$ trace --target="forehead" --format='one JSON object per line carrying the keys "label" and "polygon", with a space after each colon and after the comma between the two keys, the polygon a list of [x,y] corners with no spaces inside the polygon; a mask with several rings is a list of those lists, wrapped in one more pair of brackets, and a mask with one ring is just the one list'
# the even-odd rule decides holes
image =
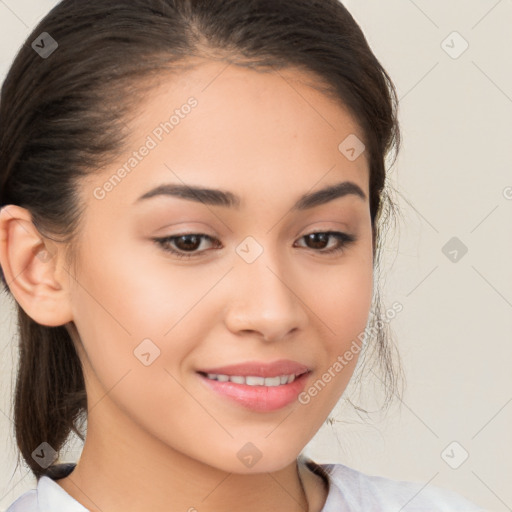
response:
{"label": "forehead", "polygon": [[[349,160],[339,147],[346,139],[364,141],[364,135],[354,118],[342,104],[317,89],[323,85],[312,74],[293,68],[267,70],[251,69],[226,63],[206,60],[172,73],[161,74],[151,87],[130,121],[126,149],[113,165],[99,176],[95,176],[93,186],[103,183],[122,165],[130,176],[115,184],[115,190],[109,193],[111,199],[131,204],[146,190],[163,182],[208,186],[237,191],[240,196],[260,194],[289,194],[294,196],[329,183],[352,180],[368,193],[368,165],[365,152],[355,160]],[[132,154],[144,146],[152,147],[142,159]]]}
{"label": "forehead", "polygon": [[326,92],[327,86],[316,74],[294,67],[282,68],[250,68],[221,61],[195,60],[172,73],[163,73],[152,81],[149,92],[136,114],[132,127],[135,135],[139,131],[147,132],[156,121],[166,119],[191,97],[196,98],[199,105],[193,112],[193,121],[198,129],[201,124],[204,128],[216,126],[217,130],[209,132],[211,137],[223,129],[242,127],[253,135],[273,136],[277,131],[289,136],[291,131],[298,136],[305,133],[312,137],[311,128],[321,132],[331,131],[340,136],[349,133],[355,134],[363,141],[364,135],[357,122],[340,99],[334,97],[332,91]]}

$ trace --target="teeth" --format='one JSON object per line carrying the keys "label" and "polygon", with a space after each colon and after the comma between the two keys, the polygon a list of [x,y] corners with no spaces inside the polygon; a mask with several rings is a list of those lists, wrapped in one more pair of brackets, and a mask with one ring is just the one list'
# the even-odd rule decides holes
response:
{"label": "teeth", "polygon": [[214,374],[208,373],[207,378],[224,382],[230,381],[234,383],[255,386],[265,386],[274,387],[287,384],[293,382],[296,378],[295,374],[263,378],[265,377],[253,376],[231,376],[220,374]]}
{"label": "teeth", "polygon": [[258,385],[259,386],[265,385],[265,378],[261,377],[248,376],[244,378],[246,385],[254,386]]}

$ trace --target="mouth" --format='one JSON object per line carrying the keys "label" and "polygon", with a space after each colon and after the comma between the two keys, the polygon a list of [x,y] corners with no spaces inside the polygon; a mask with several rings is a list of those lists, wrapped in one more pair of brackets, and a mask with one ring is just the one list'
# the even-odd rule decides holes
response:
{"label": "mouth", "polygon": [[229,382],[249,386],[255,386],[276,387],[286,385],[292,383],[293,381],[306,373],[310,373],[308,369],[297,373],[285,374],[272,377],[266,377],[254,375],[242,376],[244,375],[231,375],[210,373],[199,371],[199,374],[208,379],[220,382]]}
{"label": "mouth", "polygon": [[279,410],[297,401],[298,396],[304,389],[311,370],[306,370],[295,373],[279,375],[272,377],[264,377],[256,375],[234,375],[218,374],[200,371],[196,372],[201,382],[207,389],[209,393],[213,392],[213,397],[219,397],[222,401],[260,413]]}

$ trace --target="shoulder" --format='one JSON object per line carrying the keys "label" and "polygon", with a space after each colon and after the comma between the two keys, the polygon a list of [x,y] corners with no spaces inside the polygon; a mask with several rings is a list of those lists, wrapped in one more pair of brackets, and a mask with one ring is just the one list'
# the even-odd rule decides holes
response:
{"label": "shoulder", "polygon": [[351,511],[362,510],[368,511],[397,510],[404,512],[484,512],[483,508],[479,507],[462,496],[452,491],[429,484],[409,481],[402,481],[366,474],[342,464],[318,464],[308,459],[308,467],[314,471],[323,473],[329,482],[329,491],[323,512],[329,512],[342,509],[342,506]]}
{"label": "shoulder", "polygon": [[7,508],[6,512],[46,512],[51,510],[53,512],[87,512],[89,511],[63,490],[55,480],[66,476],[72,471],[76,464],[72,463],[65,463],[48,468],[46,475],[39,478],[36,489],[30,489],[20,496]]}
{"label": "shoulder", "polygon": [[37,493],[36,489],[32,489],[19,496],[6,510],[6,512],[38,512]]}

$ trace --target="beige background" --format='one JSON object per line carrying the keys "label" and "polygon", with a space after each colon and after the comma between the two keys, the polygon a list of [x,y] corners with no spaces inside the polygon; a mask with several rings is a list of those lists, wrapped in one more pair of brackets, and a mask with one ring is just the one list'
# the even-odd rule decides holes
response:
{"label": "beige background", "polygon": [[[345,408],[332,412],[337,421],[333,427],[325,425],[304,452],[318,462],[341,462],[365,472],[449,488],[490,510],[502,512],[512,509],[512,317],[512,0],[473,0],[350,0],[345,3],[362,27],[372,47],[396,83],[400,98],[400,116],[404,137],[402,154],[391,172],[404,218],[387,251],[385,305],[400,302],[404,309],[391,323],[403,358],[408,384],[402,403],[386,416],[363,421]],[[11,305],[3,295],[0,304],[0,442],[0,512],[19,495],[36,484],[27,467],[16,473],[11,404],[16,360],[15,319]],[[15,53],[37,22],[58,2],[47,0],[0,0],[0,77],[2,81]],[[453,236],[469,250],[454,263],[441,250]],[[80,444],[71,445],[68,460],[77,460]],[[466,451],[470,457],[455,470],[444,459],[455,465]],[[470,45],[459,57],[465,41]]]}

